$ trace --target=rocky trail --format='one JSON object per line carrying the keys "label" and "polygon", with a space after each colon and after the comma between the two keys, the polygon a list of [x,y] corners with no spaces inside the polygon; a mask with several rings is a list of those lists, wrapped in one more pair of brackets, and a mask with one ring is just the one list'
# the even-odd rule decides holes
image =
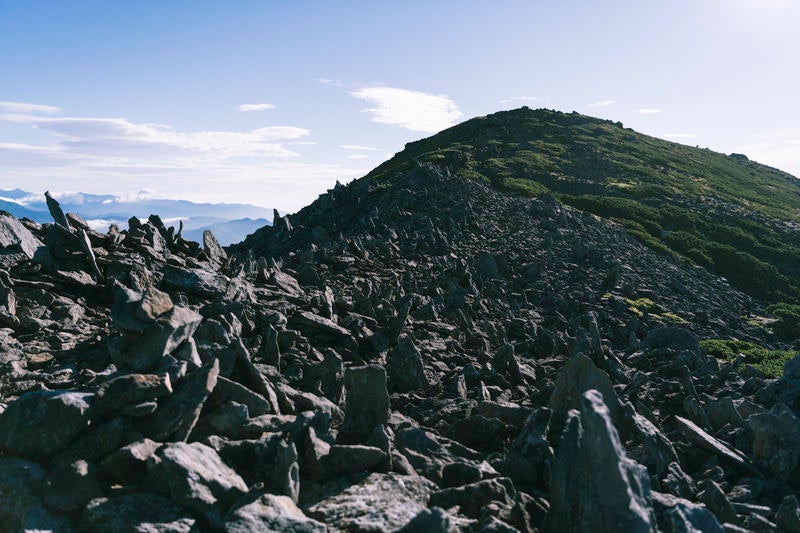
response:
{"label": "rocky trail", "polygon": [[239,245],[224,250],[208,232],[202,244],[189,242],[156,216],[99,234],[48,197],[53,223],[44,225],[0,215],[0,531],[292,531],[423,532],[800,531],[800,356],[789,361],[781,379],[768,379],[753,366],[717,360],[701,349],[699,338],[728,337],[770,345],[773,341],[756,322],[762,305],[701,268],[655,254],[615,224],[563,206],[550,197],[530,198],[506,194],[422,163],[385,184],[364,179],[336,187],[292,217],[279,217]]}

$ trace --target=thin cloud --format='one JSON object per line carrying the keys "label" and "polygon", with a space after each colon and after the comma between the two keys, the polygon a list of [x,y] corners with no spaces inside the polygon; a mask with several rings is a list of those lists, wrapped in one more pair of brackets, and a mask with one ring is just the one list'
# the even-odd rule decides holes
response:
{"label": "thin cloud", "polygon": [[662,109],[652,108],[643,108],[638,110],[639,115],[640,114],[658,114],[662,113]]}
{"label": "thin cloud", "polygon": [[347,157],[350,159],[368,159],[369,157],[368,155],[362,154],[352,154]]}
{"label": "thin cloud", "polygon": [[588,104],[589,109],[590,108],[607,107],[612,105],[616,103],[616,101],[614,100],[602,100],[604,101],[600,101]]}
{"label": "thin cloud", "polygon": [[509,97],[499,100],[499,103],[504,104],[509,104],[519,102],[529,102],[539,100],[539,97],[535,96],[512,96],[514,97]]}
{"label": "thin cloud", "polygon": [[19,114],[0,115],[0,120],[22,123],[57,135],[63,139],[54,147],[72,152],[95,155],[115,155],[129,157],[148,155],[165,155],[170,152],[176,155],[186,155],[202,153],[207,158],[221,158],[257,156],[284,157],[298,155],[276,141],[297,139],[310,135],[310,131],[303,128],[284,126],[265,127],[243,132],[215,131],[180,132],[166,125],[151,123],[136,123],[120,118],[62,117],[47,117]]}
{"label": "thin cloud", "polygon": [[348,150],[367,151],[380,151],[380,149],[372,147],[359,145],[340,145],[340,148]]}
{"label": "thin cloud", "polygon": [[663,135],[664,138],[671,139],[692,139],[697,137],[697,135],[696,134],[688,133],[668,133]]}
{"label": "thin cloud", "polygon": [[436,95],[422,92],[390,87],[364,87],[350,93],[356,98],[369,102],[372,107],[365,108],[363,112],[370,114],[372,122],[401,127],[413,131],[432,133],[442,130],[454,124],[463,115],[455,102],[445,95]]}
{"label": "thin cloud", "polygon": [[62,111],[59,107],[47,105],[13,102],[0,102],[0,112],[7,113],[14,113],[49,114],[59,113]]}
{"label": "thin cloud", "polygon": [[241,104],[239,107],[239,111],[246,112],[260,111],[264,111],[268,110],[275,109],[276,105],[269,103],[257,103],[255,104]]}

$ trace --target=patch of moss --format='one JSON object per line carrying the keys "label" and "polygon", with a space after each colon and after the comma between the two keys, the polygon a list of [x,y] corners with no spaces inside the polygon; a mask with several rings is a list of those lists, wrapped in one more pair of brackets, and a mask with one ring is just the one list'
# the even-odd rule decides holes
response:
{"label": "patch of moss", "polygon": [[782,350],[772,350],[750,342],[732,339],[704,339],[700,341],[701,347],[710,355],[731,362],[735,361],[740,352],[744,357],[745,363],[750,364],[764,373],[767,377],[776,378],[782,375],[785,362],[796,356],[797,352]]}

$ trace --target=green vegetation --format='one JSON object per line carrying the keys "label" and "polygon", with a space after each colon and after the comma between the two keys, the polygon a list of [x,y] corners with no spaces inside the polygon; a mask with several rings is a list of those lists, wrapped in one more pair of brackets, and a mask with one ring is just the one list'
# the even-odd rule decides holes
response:
{"label": "green vegetation", "polygon": [[761,371],[768,377],[774,378],[779,377],[783,374],[784,363],[796,356],[796,352],[780,350],[771,350],[746,341],[715,339],[705,339],[700,341],[701,346],[709,355],[732,362],[736,360],[739,353],[743,354],[745,363],[750,364]]}
{"label": "green vegetation", "polygon": [[[523,108],[473,119],[422,140],[408,144],[403,152],[373,170],[368,176],[378,183],[389,181],[420,161],[448,168],[454,175],[493,185],[499,189],[532,196],[550,192],[568,205],[614,220],[655,251],[695,263],[725,277],[744,292],[771,303],[800,302],[800,231],[794,229],[800,222],[800,182],[793,176],[751,161],[740,155],[727,155],[657,139],[623,128],[621,124],[577,114]],[[791,319],[781,321],[790,332]]]}

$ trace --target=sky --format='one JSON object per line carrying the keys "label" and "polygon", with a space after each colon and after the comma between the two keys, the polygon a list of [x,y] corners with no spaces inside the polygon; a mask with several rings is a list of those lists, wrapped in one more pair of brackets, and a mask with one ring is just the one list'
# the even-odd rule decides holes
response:
{"label": "sky", "polygon": [[19,188],[29,191],[108,193],[127,198],[152,197],[252,204],[294,212],[336,184],[360,177],[411,142],[469,118],[524,105],[570,111],[612,119],[646,134],[727,153],[739,152],[800,177],[800,0],[708,0],[572,2],[407,0],[403,2],[309,1],[35,1],[0,0],[0,189]]}

